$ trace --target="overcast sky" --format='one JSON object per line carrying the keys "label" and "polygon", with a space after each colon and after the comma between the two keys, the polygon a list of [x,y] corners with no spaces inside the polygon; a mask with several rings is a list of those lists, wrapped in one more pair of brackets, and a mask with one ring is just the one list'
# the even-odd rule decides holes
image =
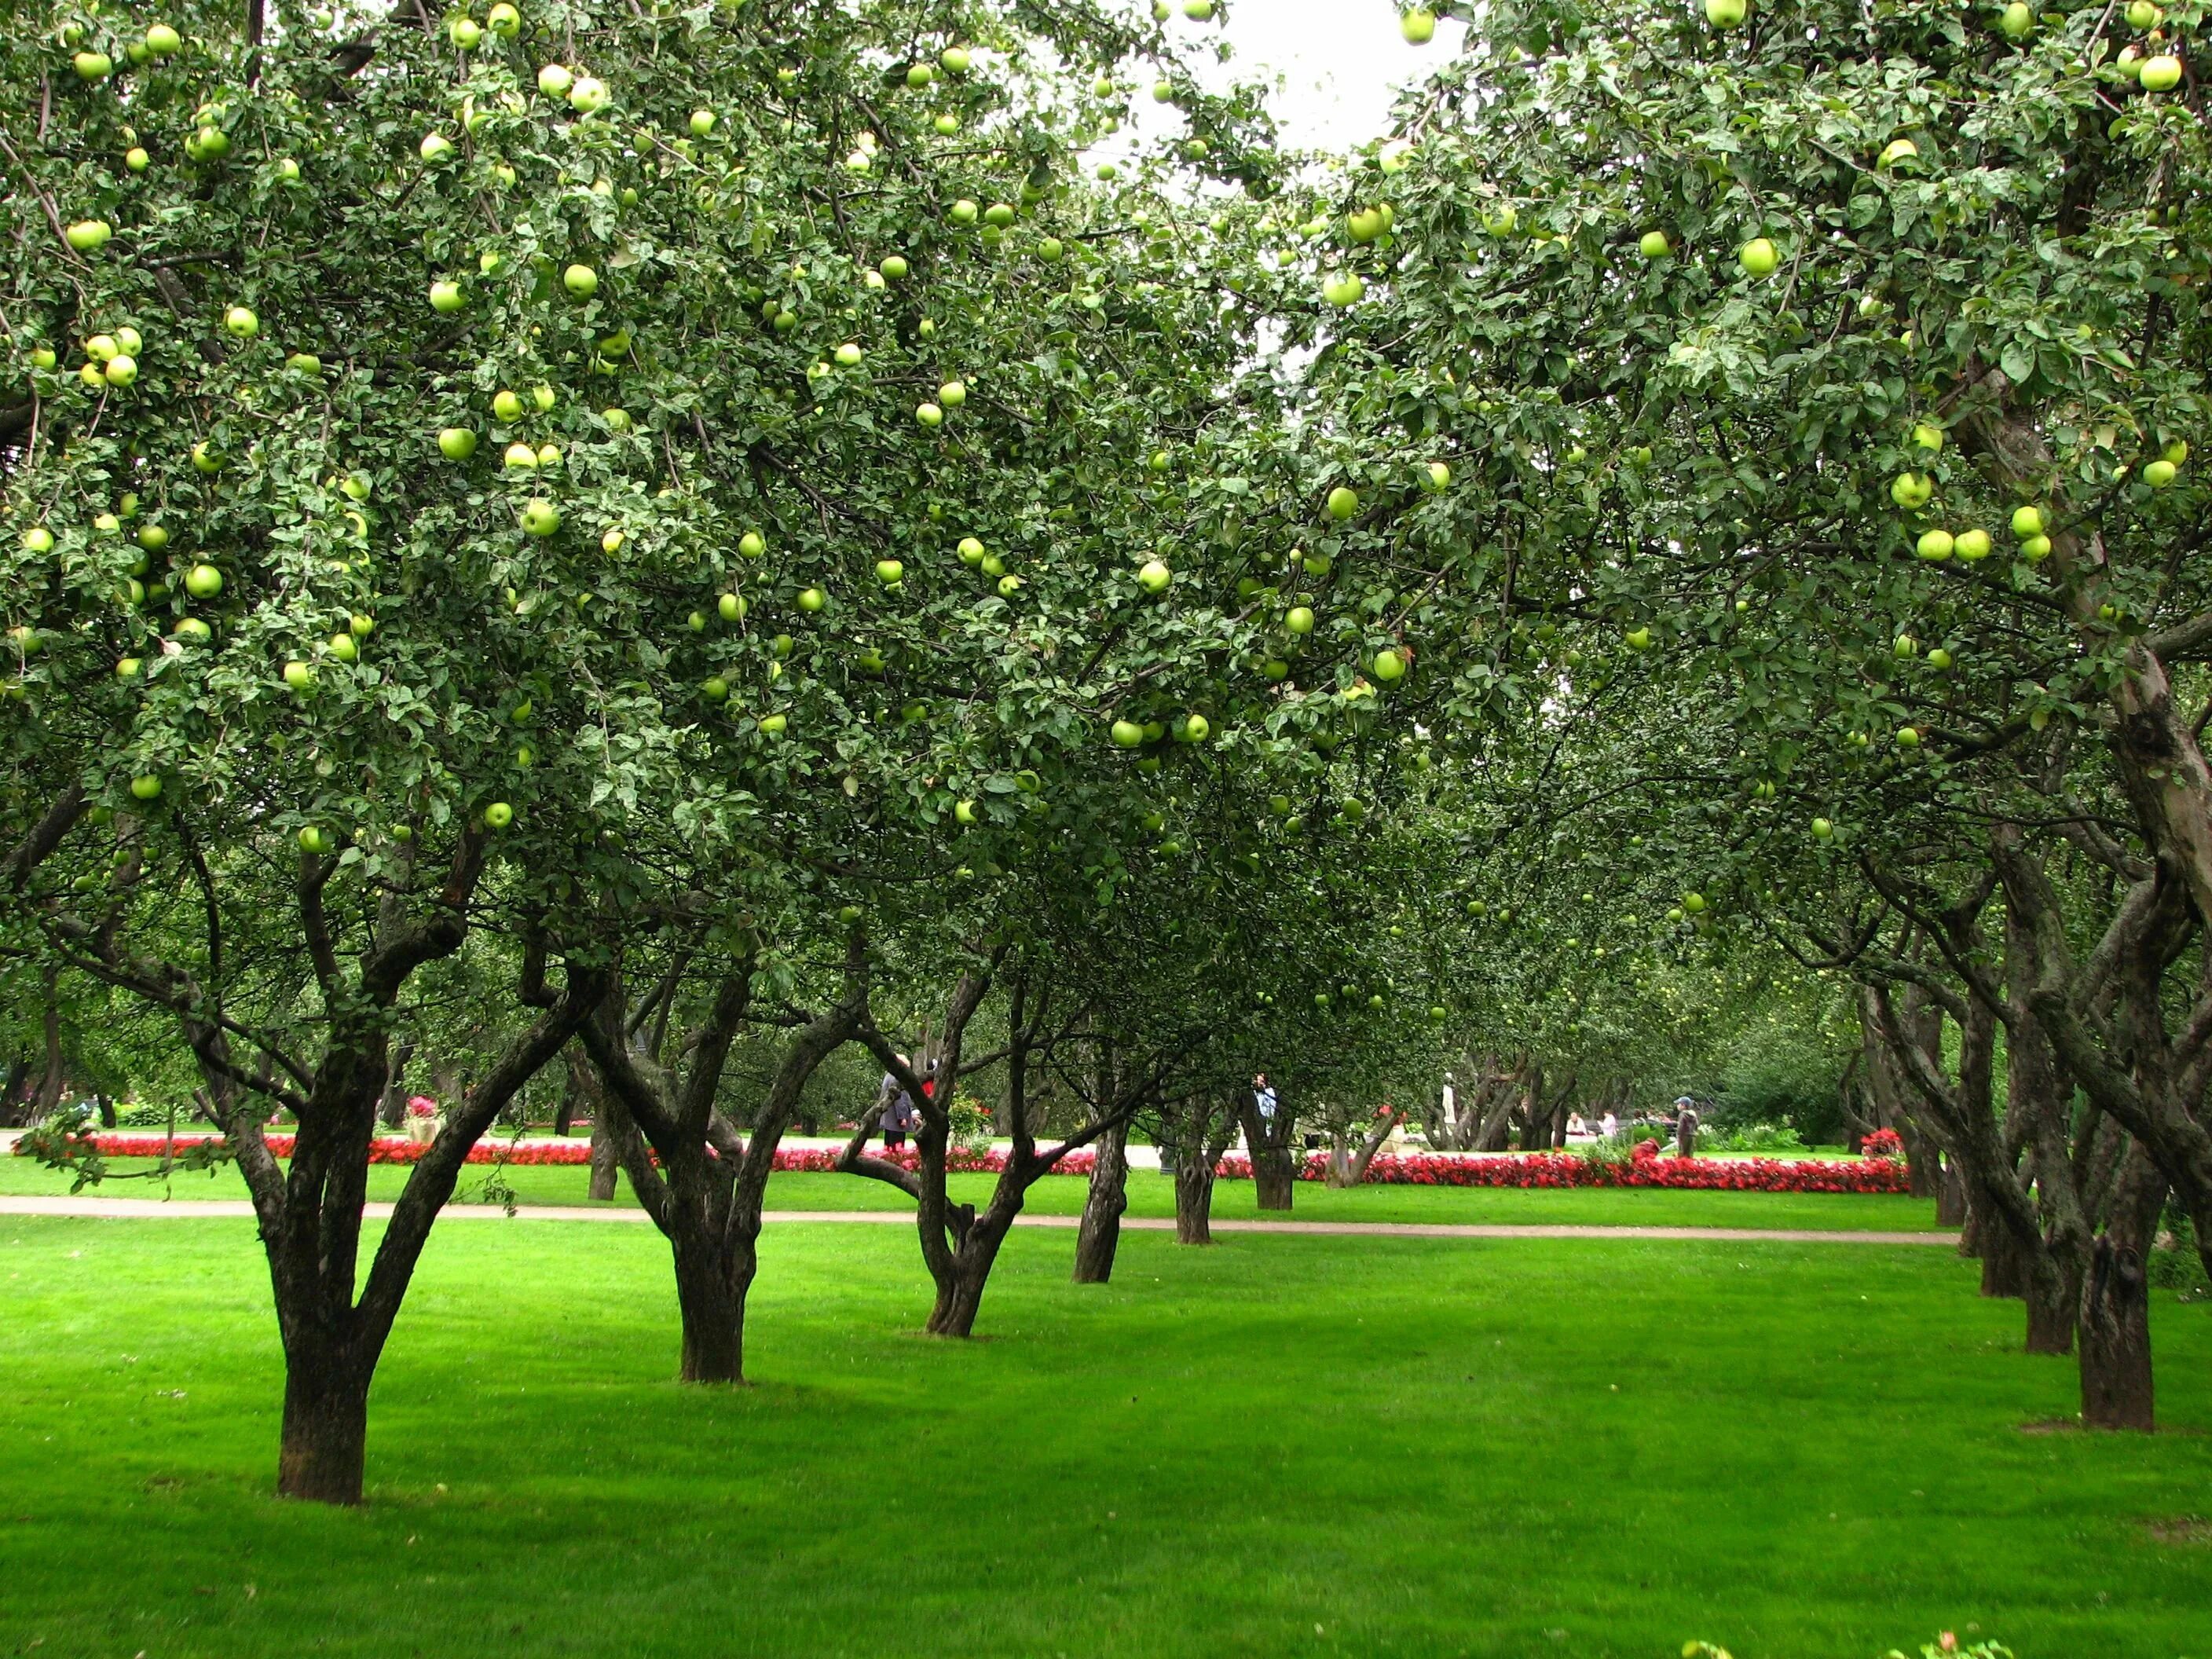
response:
{"label": "overcast sky", "polygon": [[[1263,67],[1285,77],[1276,111],[1285,140],[1293,146],[1341,149],[1362,143],[1382,133],[1396,87],[1447,60],[1460,42],[1462,25],[1443,23],[1431,45],[1414,48],[1401,39],[1396,0],[1237,0],[1230,6],[1226,33],[1237,49],[1237,64],[1245,74]],[[1201,40],[1224,27],[1219,21],[1200,26],[1182,20],[1179,0],[1171,30]]]}

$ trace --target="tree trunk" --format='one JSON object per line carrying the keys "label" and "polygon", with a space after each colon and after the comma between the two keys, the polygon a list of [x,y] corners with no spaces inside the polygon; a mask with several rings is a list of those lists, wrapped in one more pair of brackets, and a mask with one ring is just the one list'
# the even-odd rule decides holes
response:
{"label": "tree trunk", "polygon": [[2154,1428],[2154,1395],[2148,1321],[2148,1251],[2165,1196],[2166,1181],[2139,1146],[2131,1149],[2106,1228],[2094,1244],[2081,1302],[2078,1332],[2082,1421],[2085,1428],[2150,1431]]}
{"label": "tree trunk", "polygon": [[368,1374],[353,1375],[353,1368],[319,1344],[299,1343],[287,1355],[277,1486],[279,1496],[327,1504],[357,1505],[363,1498]]}
{"label": "tree trunk", "polygon": [[46,976],[44,991],[43,1031],[45,1060],[44,1071],[33,1100],[33,1121],[44,1122],[58,1110],[64,1082],[64,1067],[62,1046],[57,970],[49,968]]}
{"label": "tree trunk", "polygon": [[709,1236],[702,1217],[700,1227],[678,1225],[671,1235],[682,1334],[679,1380],[695,1383],[743,1383],[744,1303],[752,1273],[741,1270],[733,1252]]}
{"label": "tree trunk", "polygon": [[397,1130],[404,1126],[406,1098],[405,1073],[414,1053],[413,1044],[401,1043],[391,1063],[379,1105],[379,1120],[382,1127]]}
{"label": "tree trunk", "polygon": [[2064,1356],[2073,1351],[2076,1322],[2081,1315],[2083,1275],[2081,1266],[2054,1249],[2038,1260],[2032,1260],[2025,1292],[2027,1318],[2026,1348],[2027,1353]]}
{"label": "tree trunk", "polygon": [[1178,1243],[1188,1245],[1207,1245],[1212,1243],[1210,1224],[1210,1209],[1215,1179],[1213,1166],[1201,1157],[1181,1160],[1176,1169],[1175,1181],[1176,1236]]}
{"label": "tree trunk", "polygon": [[1100,1136],[1081,1221],[1073,1276],[1077,1284],[1103,1284],[1109,1281],[1118,1249],[1121,1218],[1127,1208],[1127,1125],[1120,1123]]}
{"label": "tree trunk", "polygon": [[1988,1206],[1975,1205],[1982,1263],[1981,1296],[1991,1298],[2026,1298],[2029,1292],[2033,1266],[2029,1250],[2000,1217],[1988,1213]]}
{"label": "tree trunk", "polygon": [[1964,1234],[1969,1220],[1968,1194],[1963,1170],[1959,1158],[1946,1156],[1942,1160],[1942,1175],[1936,1191],[1937,1224],[1942,1226],[1962,1229],[1961,1254],[1972,1255],[1978,1250],[1978,1228],[1971,1240]]}
{"label": "tree trunk", "polygon": [[988,1213],[976,1220],[962,1248],[954,1255],[952,1269],[939,1279],[935,1303],[924,1328],[927,1334],[961,1339],[969,1338],[997,1254],[1012,1224],[1012,1216],[996,1217]]}
{"label": "tree trunk", "polygon": [[1237,1104],[1237,1118],[1243,1128],[1255,1184],[1256,1207],[1262,1211],[1291,1211],[1292,1207],[1297,1164],[1288,1143],[1293,1132],[1287,1115],[1279,1109],[1272,1122],[1262,1119],[1249,1095]]}
{"label": "tree trunk", "polygon": [[590,1146],[589,1182],[586,1197],[592,1201],[611,1201],[615,1198],[619,1166],[619,1160],[615,1139],[602,1113],[595,1115]]}
{"label": "tree trunk", "polygon": [[1523,1121],[1521,1150],[1527,1152],[1548,1149],[1550,1142],[1550,1115],[1544,1105],[1544,1073],[1541,1066],[1533,1066],[1528,1072],[1523,1105]]}

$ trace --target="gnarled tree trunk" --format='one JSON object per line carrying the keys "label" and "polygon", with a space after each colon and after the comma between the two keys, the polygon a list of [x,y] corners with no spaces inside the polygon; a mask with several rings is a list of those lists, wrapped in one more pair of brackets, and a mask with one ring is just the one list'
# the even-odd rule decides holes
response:
{"label": "gnarled tree trunk", "polygon": [[1100,1136],[1079,1228],[1073,1272],[1074,1283],[1083,1284],[1109,1283],[1117,1254],[1121,1218],[1127,1209],[1127,1125],[1123,1121]]}
{"label": "gnarled tree trunk", "polygon": [[2148,1316],[2148,1257],[2167,1184],[2147,1154],[2138,1146],[2130,1152],[2115,1195],[2107,1224],[2093,1246],[2081,1303],[2078,1334],[2083,1425],[2093,1429],[2151,1431],[2155,1427],[2154,1394]]}

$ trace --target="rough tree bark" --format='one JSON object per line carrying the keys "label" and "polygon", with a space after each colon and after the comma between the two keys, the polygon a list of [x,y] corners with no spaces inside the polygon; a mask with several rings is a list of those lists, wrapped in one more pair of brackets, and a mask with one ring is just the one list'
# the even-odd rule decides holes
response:
{"label": "rough tree bark", "polygon": [[1290,1212],[1292,1208],[1300,1157],[1297,1146],[1293,1114],[1280,1103],[1273,1119],[1263,1119],[1249,1091],[1242,1091],[1237,1104],[1237,1120],[1243,1129],[1255,1182],[1256,1207],[1262,1211]]}
{"label": "rough tree bark", "polygon": [[2168,1185],[2148,1155],[2138,1147],[2130,1152],[2118,1184],[2106,1226],[2093,1246],[2082,1298],[2078,1334],[2082,1421],[2086,1428],[2148,1431],[2155,1428],[2154,1392],[2148,1320],[2147,1260]]}
{"label": "rough tree bark", "polygon": [[1079,1284],[1104,1284],[1110,1280],[1121,1234],[1121,1219],[1127,1208],[1127,1144],[1128,1127],[1125,1121],[1106,1131],[1098,1139],[1079,1229],[1073,1271],[1073,1281]]}

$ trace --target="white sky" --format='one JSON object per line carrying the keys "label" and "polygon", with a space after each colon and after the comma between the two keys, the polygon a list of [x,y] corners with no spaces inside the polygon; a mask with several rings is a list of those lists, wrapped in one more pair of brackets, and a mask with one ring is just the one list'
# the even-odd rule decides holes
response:
{"label": "white sky", "polygon": [[[1463,24],[1440,22],[1434,40],[1420,48],[1404,42],[1396,0],[1229,0],[1225,31],[1237,50],[1237,64],[1244,75],[1261,68],[1285,76],[1274,108],[1286,143],[1294,146],[1345,149],[1382,135],[1396,88],[1449,60],[1463,38]],[[1184,21],[1179,0],[1170,28],[1185,38],[1205,40],[1225,28],[1220,19],[1202,26]]]}

